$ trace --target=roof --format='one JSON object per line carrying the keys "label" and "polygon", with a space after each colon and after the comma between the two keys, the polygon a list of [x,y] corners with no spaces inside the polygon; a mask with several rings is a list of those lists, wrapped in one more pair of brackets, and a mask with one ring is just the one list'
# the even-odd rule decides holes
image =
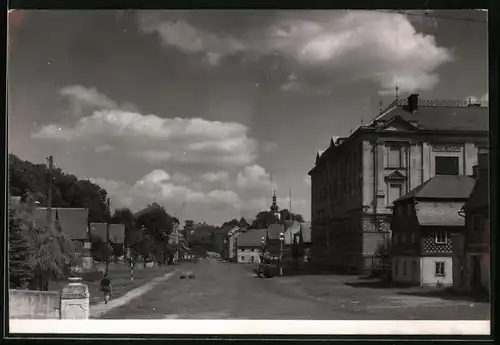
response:
{"label": "roof", "polygon": [[398,100],[398,104],[391,109],[374,119],[377,120],[388,121],[397,116],[399,116],[406,121],[411,122],[416,121],[419,130],[431,130],[464,131],[489,131],[489,111],[488,107],[447,106],[425,105],[432,101],[419,100],[419,106],[415,113],[408,112],[407,99]]}
{"label": "roof", "polygon": [[[361,132],[377,130],[392,120],[398,118],[403,122],[407,124],[408,130],[415,131],[458,131],[481,132],[488,133],[489,129],[489,108],[482,106],[475,106],[469,107],[459,102],[447,101],[438,101],[418,100],[419,106],[417,110],[413,113],[408,110],[407,99],[400,99],[392,103],[388,108],[375,118],[366,126],[360,126],[349,138],[355,137]],[[323,151],[318,151],[316,157],[316,164],[307,174],[312,175],[318,164],[323,158]],[[342,141],[338,141],[335,146],[331,146],[325,151],[336,150],[338,146],[342,147]]]}
{"label": "roof", "polygon": [[266,229],[267,233],[267,238],[271,240],[274,240],[279,239],[280,235],[280,233],[284,233],[284,227],[280,224],[272,224]]}
{"label": "roof", "polygon": [[412,199],[453,199],[457,200],[461,199],[466,200],[470,194],[475,184],[475,179],[469,176],[461,175],[456,176],[444,175],[437,175],[430,179],[395,201],[396,202]]}
{"label": "roof", "polygon": [[416,216],[418,221],[421,226],[465,226],[465,217],[460,216],[459,212],[464,202],[446,202],[440,201],[436,202],[424,201],[415,205]]}
{"label": "roof", "polygon": [[470,213],[482,208],[489,208],[489,195],[490,189],[488,176],[485,176],[478,179],[467,201],[462,208],[465,212]]}
{"label": "roof", "polygon": [[107,224],[105,223],[90,223],[90,233],[91,239],[95,239],[99,238],[103,241],[107,241]]}
{"label": "roof", "polygon": [[293,244],[293,238],[295,234],[300,233],[301,227],[301,223],[297,221],[293,221],[293,222],[284,232],[284,242],[286,245],[290,245]]}
{"label": "roof", "polygon": [[[63,232],[70,240],[84,240],[88,239],[88,209],[82,208],[52,208],[51,216],[53,221],[55,221],[57,216]],[[34,220],[36,225],[42,227],[47,226],[47,209],[44,207],[34,209]]]}
{"label": "roof", "polygon": [[125,228],[124,224],[110,224],[109,227],[109,240],[114,243],[118,243],[122,244],[124,243],[125,235]]}
{"label": "roof", "polygon": [[266,230],[262,229],[252,229],[243,233],[239,236],[237,238],[237,247],[260,247],[262,244],[262,238],[266,236]]}
{"label": "roof", "polygon": [[302,239],[304,243],[310,243],[312,242],[311,237],[311,223],[309,222],[302,222],[301,225]]}

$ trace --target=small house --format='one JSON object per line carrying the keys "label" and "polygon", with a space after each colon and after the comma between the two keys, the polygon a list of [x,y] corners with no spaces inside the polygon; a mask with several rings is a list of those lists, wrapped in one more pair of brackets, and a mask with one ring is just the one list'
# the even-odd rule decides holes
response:
{"label": "small house", "polygon": [[391,257],[392,255],[392,279],[396,282],[421,285],[439,285],[448,286],[453,283],[452,234],[463,233],[465,226],[465,220],[458,213],[466,201],[474,186],[475,180],[469,176],[437,175],[395,201],[393,208]]}
{"label": "small house", "polygon": [[237,263],[260,263],[260,254],[266,235],[266,230],[258,229],[251,229],[238,236],[236,240],[237,254]]}

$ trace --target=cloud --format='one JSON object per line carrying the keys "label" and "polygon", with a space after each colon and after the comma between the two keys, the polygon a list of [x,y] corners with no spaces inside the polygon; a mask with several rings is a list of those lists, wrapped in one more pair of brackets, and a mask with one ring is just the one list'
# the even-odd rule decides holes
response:
{"label": "cloud", "polygon": [[[175,173],[171,175],[163,169],[156,169],[142,177],[132,184],[100,178],[90,179],[107,190],[113,201],[113,208],[128,207],[134,211],[138,211],[153,202],[157,202],[165,207],[170,214],[183,217],[185,219],[203,220],[215,224],[237,217],[241,214],[242,201],[235,191],[218,189],[210,190],[196,190],[184,184],[188,182],[181,173]],[[188,209],[181,212],[183,206]]]}
{"label": "cloud", "polygon": [[228,182],[229,178],[229,175],[227,171],[220,171],[218,172],[208,172],[201,175],[201,179],[208,182]]}
{"label": "cloud", "polygon": [[[298,14],[294,12],[279,12],[259,19],[260,12],[250,16],[242,14],[242,21],[253,23],[231,33],[206,27],[206,20],[197,23],[189,18],[172,19],[169,13],[165,17],[160,14],[140,13],[138,23],[143,32],[157,35],[164,46],[175,48],[187,54],[198,54],[206,58],[212,54],[212,64],[219,64],[224,57],[242,55],[248,62],[264,56],[279,55],[300,67],[309,74],[315,73],[314,78],[305,84],[316,82],[329,83],[372,79],[380,85],[381,93],[393,92],[394,86],[398,83],[401,92],[432,89],[439,82],[439,77],[435,72],[440,65],[452,59],[450,50],[438,46],[433,36],[417,32],[409,18],[416,17],[398,13],[387,13],[376,11],[311,11]],[[285,90],[297,90],[304,81],[299,84],[297,80],[290,80],[281,87]],[[299,72],[295,77],[302,78]]]}
{"label": "cloud", "polygon": [[[119,154],[126,155],[155,164],[170,161],[186,164],[198,164],[224,166],[244,166],[253,163],[257,157],[257,142],[253,139],[248,137],[249,128],[239,123],[231,122],[210,121],[200,118],[164,118],[154,115],[145,115],[120,109],[112,109],[104,108],[95,110],[89,115],[81,117],[72,124],[49,124],[44,126],[31,136],[35,138],[64,143],[83,143],[87,146],[94,146],[96,152],[119,150]],[[87,102],[105,107],[116,105],[112,100],[94,90],[83,92],[81,88],[74,87],[69,89]]]}
{"label": "cloud", "polygon": [[273,185],[271,181],[270,174],[266,172],[264,168],[256,164],[249,166],[245,167],[243,171],[239,172],[237,176],[237,183],[238,187],[242,188],[251,189],[269,189],[273,187]]}
{"label": "cloud", "polygon": [[137,107],[133,103],[127,102],[121,105],[100,92],[94,88],[90,88],[80,85],[72,85],[62,88],[59,92],[69,103],[68,109],[71,116],[79,118],[87,115],[97,109],[120,109],[130,111],[137,111]]}

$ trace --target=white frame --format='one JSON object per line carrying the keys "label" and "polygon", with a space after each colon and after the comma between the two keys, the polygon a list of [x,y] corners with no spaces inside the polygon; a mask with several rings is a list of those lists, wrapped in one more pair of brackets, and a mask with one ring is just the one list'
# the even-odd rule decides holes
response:
{"label": "white frame", "polygon": [[[442,277],[446,276],[446,268],[445,261],[435,261],[435,270],[434,275],[437,277]],[[439,271],[438,273],[438,269],[439,267]],[[440,272],[442,271],[442,273]],[[442,267],[442,270],[441,269]]]}
{"label": "white frame", "polygon": [[[446,231],[442,230],[439,230],[435,232],[434,236],[435,244],[447,244],[448,242],[448,234]],[[438,238],[440,237],[444,238],[444,241],[439,241]],[[439,235],[444,235],[442,236],[437,236]]]}

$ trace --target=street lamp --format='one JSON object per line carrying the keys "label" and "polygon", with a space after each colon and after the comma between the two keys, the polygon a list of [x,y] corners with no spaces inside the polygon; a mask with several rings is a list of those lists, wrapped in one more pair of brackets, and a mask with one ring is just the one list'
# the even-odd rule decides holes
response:
{"label": "street lamp", "polygon": [[284,238],[284,234],[282,231],[280,234],[279,240],[280,238],[280,247],[279,264],[279,272],[281,276],[283,275],[283,271],[281,266],[281,262],[283,257],[283,250]]}

